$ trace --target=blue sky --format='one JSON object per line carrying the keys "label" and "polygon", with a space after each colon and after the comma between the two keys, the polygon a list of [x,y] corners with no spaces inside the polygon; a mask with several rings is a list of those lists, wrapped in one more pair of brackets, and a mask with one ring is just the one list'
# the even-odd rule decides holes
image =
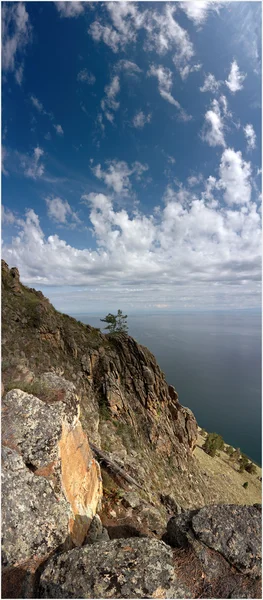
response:
{"label": "blue sky", "polygon": [[23,283],[42,290],[60,311],[75,313],[111,312],[120,307],[126,312],[160,310],[256,308],[260,307],[261,246],[261,2],[211,2],[198,0],[193,2],[2,2],[2,256],[10,266],[18,266]]}

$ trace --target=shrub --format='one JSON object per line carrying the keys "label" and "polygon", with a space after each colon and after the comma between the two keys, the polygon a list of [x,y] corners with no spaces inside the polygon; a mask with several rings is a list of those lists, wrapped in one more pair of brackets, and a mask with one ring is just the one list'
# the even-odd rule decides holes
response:
{"label": "shrub", "polygon": [[110,409],[105,396],[103,395],[101,395],[98,401],[99,409],[99,413],[101,420],[105,420],[106,421],[111,419],[111,414]]}
{"label": "shrub", "polygon": [[248,473],[252,474],[256,474],[257,470],[256,471],[256,466],[251,462],[245,466],[245,469]]}
{"label": "shrub", "polygon": [[244,482],[243,486],[246,490],[248,487],[248,482]]}
{"label": "shrub", "polygon": [[231,446],[227,446],[225,451],[227,455],[231,458],[233,457],[235,451],[233,447]]}
{"label": "shrub", "polygon": [[244,472],[245,469],[246,471],[248,464],[249,466],[249,460],[247,456],[245,454],[241,453],[241,457],[239,459],[239,470],[240,472]]}
{"label": "shrub", "polygon": [[238,461],[240,459],[241,453],[241,451],[238,447],[236,450],[235,448],[233,455],[232,453],[231,459],[234,461]]}
{"label": "shrub", "polygon": [[208,454],[213,457],[215,457],[217,450],[222,450],[224,447],[224,441],[221,435],[214,433],[208,433],[203,448],[207,454]]}

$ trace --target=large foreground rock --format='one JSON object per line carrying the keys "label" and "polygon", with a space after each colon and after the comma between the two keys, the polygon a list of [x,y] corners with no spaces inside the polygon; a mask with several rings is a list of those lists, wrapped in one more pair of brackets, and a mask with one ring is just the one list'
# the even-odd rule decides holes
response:
{"label": "large foreground rock", "polygon": [[256,507],[252,506],[224,505],[204,506],[201,510],[186,511],[180,515],[172,517],[168,523],[167,530],[166,539],[172,546],[177,547],[191,545],[197,547],[194,543],[197,540],[212,549],[218,552],[232,565],[242,572],[257,576],[261,573],[261,561],[262,557],[261,540],[261,513]]}
{"label": "large foreground rock", "polygon": [[83,543],[102,495],[102,485],[99,466],[94,459],[86,436],[79,421],[79,404],[74,385],[55,375],[51,374],[43,378],[43,386],[48,399],[48,403],[18,389],[11,390],[3,400],[2,409],[3,479],[2,484],[2,533],[3,591],[4,597],[34,597],[34,574],[39,565],[58,549],[67,549]]}
{"label": "large foreground rock", "polygon": [[178,581],[173,564],[173,551],[162,542],[150,538],[146,539],[131,538],[110,541],[72,550],[50,559],[41,576],[40,583],[40,598],[190,598],[191,594],[185,585]]}
{"label": "large foreground rock", "polygon": [[261,515],[257,508],[253,506],[218,505],[216,506],[205,506],[192,517],[192,528],[196,537],[209,547],[219,552],[223,555],[228,562],[244,573],[259,575],[261,572],[261,559],[262,555],[261,544]]}
{"label": "large foreground rock", "polygon": [[192,554],[200,565],[206,585],[206,597],[231,598],[256,598],[261,597],[260,587],[261,565],[261,511],[255,506],[219,505],[204,506],[199,510],[185,511],[178,515],[171,518],[167,525],[167,532],[162,538],[174,548],[184,548]]}

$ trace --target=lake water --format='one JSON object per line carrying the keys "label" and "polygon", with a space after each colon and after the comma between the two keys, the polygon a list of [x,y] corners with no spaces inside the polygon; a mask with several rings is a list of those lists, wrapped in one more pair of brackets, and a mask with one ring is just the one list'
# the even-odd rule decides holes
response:
{"label": "lake water", "polygon": [[[165,373],[167,382],[176,388],[181,404],[192,409],[200,426],[211,432],[215,431],[223,436],[224,440],[235,447],[239,447],[252,459],[261,464],[261,314],[243,311],[227,312],[203,312],[144,315],[133,315],[128,317],[129,333],[140,343],[147,346],[155,356],[161,368]],[[80,320],[96,327],[103,326],[98,317],[86,315],[73,315]]]}

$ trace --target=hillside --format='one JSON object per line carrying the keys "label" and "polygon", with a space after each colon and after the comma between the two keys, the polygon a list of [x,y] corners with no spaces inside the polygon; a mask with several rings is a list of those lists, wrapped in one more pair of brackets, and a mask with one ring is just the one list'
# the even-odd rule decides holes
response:
{"label": "hillside", "polygon": [[[47,548],[44,542],[43,556],[49,556],[60,543],[60,550],[69,551],[72,545],[81,546],[97,512],[101,529],[109,540],[145,536],[159,541],[165,534],[168,519],[173,515],[186,514],[190,524],[195,510],[210,504],[250,505],[261,502],[260,470],[254,475],[238,473],[236,465],[229,463],[224,453],[214,458],[208,457],[200,447],[202,439],[193,412],[180,404],[176,390],[167,383],[152,353],[128,335],[104,335],[99,331],[55,310],[42,293],[21,284],[17,268],[11,268],[2,260],[2,378],[4,451],[8,478],[22,457],[23,464],[19,468],[25,471],[19,493],[23,499],[25,483],[30,475],[31,486],[37,480],[47,478],[64,509],[61,513],[62,522],[59,543],[55,542],[56,531],[49,532],[53,541]],[[29,554],[21,554],[21,549],[11,544],[9,536],[6,542],[7,556],[5,565],[8,591],[12,582],[14,565],[22,563],[25,556],[31,556],[35,541],[28,541]],[[193,593],[200,594],[200,588],[186,592],[182,579],[178,597],[191,597]],[[52,515],[57,514],[56,499],[52,497],[49,504]],[[66,513],[69,525],[69,538],[61,543],[67,527]],[[27,581],[22,597],[28,597],[30,585]],[[40,597],[75,597],[55,595],[58,591],[49,591],[50,595]],[[12,552],[18,552],[20,562],[16,563],[12,558]],[[248,576],[252,567],[245,566],[242,572]],[[210,597],[212,587],[208,588],[202,597]],[[241,514],[245,509],[236,507],[235,514]],[[99,597],[103,590],[98,587],[97,595],[84,597]],[[243,488],[244,480],[249,482],[248,490]],[[253,582],[252,597],[257,597]],[[92,458],[92,453],[100,463],[100,467]],[[170,597],[160,595],[144,597]],[[39,516],[36,527],[42,522]]]}
{"label": "hillside", "polygon": [[[22,286],[17,269],[10,269],[2,260],[2,381],[6,390],[21,384],[28,391],[39,393],[38,378],[48,370],[63,376],[74,383],[81,400],[81,421],[92,442],[108,452],[136,476],[151,497],[159,503],[159,493],[170,494],[172,478],[178,503],[185,508],[191,508],[214,502],[232,501],[246,504],[248,491],[243,489],[243,477],[240,477],[240,486],[231,489],[231,495],[222,477],[222,483],[207,472],[200,457],[206,460],[203,451],[192,453],[197,441],[197,423],[191,411],[179,404],[177,392],[166,381],[153,355],[129,336],[115,336],[104,335],[99,331],[55,310],[41,292]],[[260,482],[254,478],[253,497],[254,502],[260,501]],[[216,458],[209,460],[215,465]]]}

